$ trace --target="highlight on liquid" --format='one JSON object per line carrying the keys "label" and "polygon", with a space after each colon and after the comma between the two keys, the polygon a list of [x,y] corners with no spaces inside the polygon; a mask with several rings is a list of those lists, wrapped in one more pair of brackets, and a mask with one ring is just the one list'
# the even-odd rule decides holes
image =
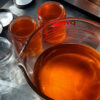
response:
{"label": "highlight on liquid", "polygon": [[39,92],[40,91],[47,96],[55,100],[99,100],[100,98],[100,58],[99,54],[97,51],[90,47],[82,44],[60,44],[46,50],[39,56],[37,60],[33,71],[33,76],[34,84],[37,88]]}

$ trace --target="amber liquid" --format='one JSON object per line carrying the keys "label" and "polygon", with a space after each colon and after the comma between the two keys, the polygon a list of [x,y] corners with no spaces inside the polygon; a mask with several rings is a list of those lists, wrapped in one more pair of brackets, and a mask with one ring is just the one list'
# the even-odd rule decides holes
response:
{"label": "amber liquid", "polygon": [[38,90],[40,91],[47,96],[55,100],[100,100],[100,57],[98,52],[92,48],[85,45],[79,44],[60,44],[58,45],[57,45],[48,49],[41,54],[37,60],[35,65],[33,73],[33,77],[34,83]]}
{"label": "amber liquid", "polygon": [[[34,20],[30,17],[24,19],[23,17],[21,20],[21,18],[15,21],[12,26],[10,31],[10,35],[16,49],[17,54],[19,54],[26,42],[29,37],[37,28],[38,27],[36,23],[32,21]],[[24,52],[23,51],[22,57],[27,56],[32,57],[36,56],[41,53],[42,49],[42,45],[40,33],[39,32],[37,33],[33,36]]]}
{"label": "amber liquid", "polygon": [[[62,5],[56,2],[47,2],[45,3],[41,6],[38,8],[38,14],[37,12],[38,22],[40,26],[49,22],[50,21],[57,19],[62,19],[66,18],[66,13],[65,9],[61,6]],[[61,25],[61,26],[55,28],[55,27],[52,26],[54,25],[49,25],[51,26],[46,26],[42,31],[43,36],[43,40],[49,43],[54,43],[52,44],[57,43],[58,43],[62,42],[65,38],[66,36],[65,25]]]}

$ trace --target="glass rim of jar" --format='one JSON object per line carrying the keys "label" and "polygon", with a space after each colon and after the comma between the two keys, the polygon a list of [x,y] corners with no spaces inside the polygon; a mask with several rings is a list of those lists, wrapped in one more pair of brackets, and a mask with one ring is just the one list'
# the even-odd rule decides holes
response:
{"label": "glass rim of jar", "polygon": [[[49,4],[58,4],[59,8],[61,8],[61,14],[56,18],[54,19],[58,19],[66,12],[63,5],[61,3],[54,1],[48,1],[46,2],[41,5],[40,6],[37,11],[37,15],[39,13],[41,8],[46,5]],[[52,20],[51,19],[51,21],[52,21]]]}
{"label": "glass rim of jar", "polygon": [[8,47],[8,49],[6,53],[5,52],[5,56],[3,56],[0,60],[0,64],[4,65],[5,64],[9,61],[11,56],[12,56],[13,52],[13,48],[11,42],[7,39],[3,37],[0,37],[0,42],[5,43]]}
{"label": "glass rim of jar", "polygon": [[[32,34],[38,27],[36,21],[30,16],[18,16],[20,17],[16,17],[11,23],[8,28],[8,31],[10,35],[17,38],[17,37],[20,38],[26,38]],[[31,21],[33,21],[31,22],[35,25],[34,26],[33,32],[25,36],[20,36],[15,34],[14,35],[12,31],[12,27],[16,22],[17,21],[22,20],[23,19],[27,19]]]}

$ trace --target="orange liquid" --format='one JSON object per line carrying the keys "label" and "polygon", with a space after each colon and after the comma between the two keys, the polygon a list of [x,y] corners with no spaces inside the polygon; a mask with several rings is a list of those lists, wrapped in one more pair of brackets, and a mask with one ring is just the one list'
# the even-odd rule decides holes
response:
{"label": "orange liquid", "polygon": [[34,83],[38,90],[40,91],[47,96],[55,100],[100,100],[100,61],[100,57],[98,52],[92,48],[89,47],[85,45],[79,44],[61,44],[50,48],[43,52],[37,60],[34,68],[33,77]]}
{"label": "orange liquid", "polygon": [[[11,30],[10,34],[12,41],[13,39],[14,45],[15,47],[18,54],[19,54],[22,49],[22,48],[29,37],[37,28],[37,27],[36,23],[33,23],[33,19],[32,18],[28,19],[26,18],[25,20],[24,18],[22,19],[16,20],[13,24],[11,28]],[[32,57],[38,55],[42,50],[42,46],[41,42],[42,44],[41,39],[39,31],[37,34],[35,34],[29,43],[28,46],[23,54],[24,57],[26,55]]]}
{"label": "orange liquid", "polygon": [[[62,19],[66,18],[66,12],[64,8],[63,9],[62,5],[56,2],[47,2],[45,3],[38,8],[38,14],[37,12],[38,21],[39,25],[42,25],[47,23],[52,20],[57,19]],[[59,43],[63,41],[65,39],[66,35],[65,29],[65,25],[61,25],[63,26],[58,27],[57,26],[55,31],[54,27],[50,26],[45,27],[42,32],[43,34],[44,41],[48,42],[49,43]]]}

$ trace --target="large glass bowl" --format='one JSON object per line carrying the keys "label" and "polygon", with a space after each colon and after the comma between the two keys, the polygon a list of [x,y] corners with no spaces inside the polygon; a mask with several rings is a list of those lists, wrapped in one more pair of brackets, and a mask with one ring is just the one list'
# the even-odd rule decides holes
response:
{"label": "large glass bowl", "polygon": [[[33,32],[26,42],[23,48],[20,52],[19,57],[18,55],[19,66],[22,70],[23,71],[26,78],[28,82],[32,89],[42,97],[47,100],[52,99],[45,95],[40,91],[38,89],[35,85],[33,79],[33,75],[34,65],[37,59],[43,51],[44,51],[48,48],[50,48],[50,47],[60,43],[81,43],[89,46],[93,48],[99,52],[100,50],[100,23],[95,22],[87,19],[79,18],[75,18],[72,17],[64,19],[59,20],[55,20],[51,21],[44,25],[40,27],[35,31]],[[32,57],[29,57],[28,55],[24,55],[22,58],[23,53],[29,49],[28,45],[29,46],[33,37],[34,39],[38,33],[39,34],[41,35],[41,40],[42,50],[39,54]],[[60,34],[61,30],[64,34]],[[62,38],[60,40],[60,37],[64,37]],[[54,34],[55,33],[57,34]],[[55,41],[56,40],[58,41]],[[55,42],[52,42],[53,41]]]}

